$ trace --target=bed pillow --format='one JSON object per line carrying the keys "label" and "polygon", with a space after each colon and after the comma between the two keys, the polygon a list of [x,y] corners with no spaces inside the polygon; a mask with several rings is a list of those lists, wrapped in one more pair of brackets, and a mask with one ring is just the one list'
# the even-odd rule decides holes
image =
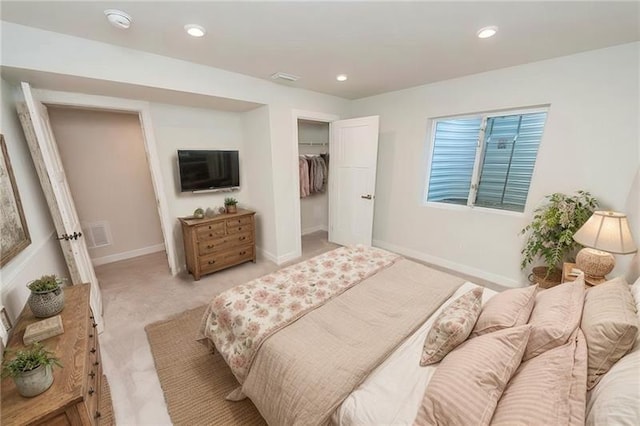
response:
{"label": "bed pillow", "polygon": [[468,338],[478,318],[481,308],[483,287],[477,287],[472,290],[462,295],[441,311],[434,323],[425,340],[421,357],[420,365],[424,366],[436,363],[440,361],[451,351]]}
{"label": "bed pillow", "polygon": [[639,326],[635,302],[628,284],[624,278],[619,277],[591,288],[586,291],[581,327],[587,340],[589,362],[587,388],[592,389],[606,372],[631,349],[635,342]]}
{"label": "bed pillow", "polygon": [[572,338],[563,345],[547,351],[540,355],[522,363],[511,379],[497,405],[491,424],[497,426],[534,424],[535,425],[584,425],[585,415],[587,363],[587,352],[585,338],[578,328]]}
{"label": "bed pillow", "polygon": [[523,288],[512,289],[501,292],[490,299],[482,308],[479,316],[471,335],[473,337],[511,327],[523,325],[527,323],[533,309],[538,286],[534,285]]}
{"label": "bed pillow", "polygon": [[480,336],[469,340],[450,353],[437,368],[428,386],[417,414],[414,425],[431,425],[440,424],[463,425],[489,425],[497,403],[509,380],[520,364],[530,333],[530,326],[525,326],[510,328]]}
{"label": "bed pillow", "polygon": [[523,359],[525,361],[543,353],[548,350],[566,343],[580,323],[584,299],[584,278],[581,274],[575,281],[566,283],[538,292],[532,313],[528,323],[532,326],[531,335]]}

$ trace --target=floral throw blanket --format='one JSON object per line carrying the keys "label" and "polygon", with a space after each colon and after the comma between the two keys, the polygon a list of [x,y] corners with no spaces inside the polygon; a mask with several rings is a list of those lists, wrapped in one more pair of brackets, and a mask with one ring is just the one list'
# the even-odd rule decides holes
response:
{"label": "floral throw blanket", "polygon": [[380,249],[361,246],[339,248],[305,261],[277,271],[226,291],[214,298],[206,310],[201,325],[200,334],[212,341],[225,360],[240,383],[244,382],[256,354],[262,342],[272,334],[381,270],[390,266],[402,257]]}

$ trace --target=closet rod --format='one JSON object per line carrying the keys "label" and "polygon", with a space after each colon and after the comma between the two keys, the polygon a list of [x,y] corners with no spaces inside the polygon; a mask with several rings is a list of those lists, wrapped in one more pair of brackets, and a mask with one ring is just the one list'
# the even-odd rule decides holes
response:
{"label": "closet rod", "polygon": [[323,142],[305,141],[301,141],[297,144],[307,146],[327,146],[328,144],[327,142]]}

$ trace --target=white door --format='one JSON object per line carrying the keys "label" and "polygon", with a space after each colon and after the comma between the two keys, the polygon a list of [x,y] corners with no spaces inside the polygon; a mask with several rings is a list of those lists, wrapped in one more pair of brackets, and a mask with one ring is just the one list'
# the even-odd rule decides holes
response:
{"label": "white door", "polygon": [[79,220],[71,194],[50,123],[46,107],[33,97],[29,83],[22,82],[22,89],[26,104],[18,104],[18,113],[45,196],[71,277],[72,284],[90,283],[91,287],[90,296],[90,302],[94,317],[99,332],[103,331],[102,304],[101,293],[81,229]]}
{"label": "white door", "polygon": [[367,117],[336,121],[330,124],[331,134],[329,167],[329,241],[342,245],[363,244],[371,247],[374,208],[377,161],[379,120],[378,116]]}

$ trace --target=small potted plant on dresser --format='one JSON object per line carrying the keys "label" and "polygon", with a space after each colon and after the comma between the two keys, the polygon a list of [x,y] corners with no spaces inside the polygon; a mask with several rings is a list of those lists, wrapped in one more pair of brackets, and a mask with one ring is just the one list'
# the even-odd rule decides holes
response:
{"label": "small potted plant on dresser", "polygon": [[28,301],[29,306],[35,317],[42,318],[46,318],[57,314],[61,312],[64,306],[64,292],[62,286],[64,279],[58,277],[53,275],[44,275],[26,285],[31,291]]}
{"label": "small potted plant on dresser", "polygon": [[52,369],[54,365],[62,367],[59,361],[52,352],[48,351],[38,341],[26,349],[17,351],[14,358],[5,362],[2,371],[2,377],[12,377],[15,383],[19,394],[25,397],[33,397],[38,395],[49,389],[53,382],[53,376]]}
{"label": "small potted plant on dresser", "polygon": [[533,268],[529,278],[531,282],[536,283],[542,288],[548,288],[560,283],[562,275],[561,266],[566,257],[572,254],[578,245],[573,239],[574,234],[589,218],[598,206],[598,201],[587,192],[579,191],[573,196],[557,193],[547,196],[548,202],[536,209],[533,221],[521,230],[521,235],[527,235],[527,240],[522,252],[521,268],[524,269],[538,259],[544,260],[544,266],[537,266]]}
{"label": "small potted plant on dresser", "polygon": [[224,202],[226,211],[226,213],[231,214],[237,213],[237,205],[238,201],[235,198],[231,197],[227,197]]}

